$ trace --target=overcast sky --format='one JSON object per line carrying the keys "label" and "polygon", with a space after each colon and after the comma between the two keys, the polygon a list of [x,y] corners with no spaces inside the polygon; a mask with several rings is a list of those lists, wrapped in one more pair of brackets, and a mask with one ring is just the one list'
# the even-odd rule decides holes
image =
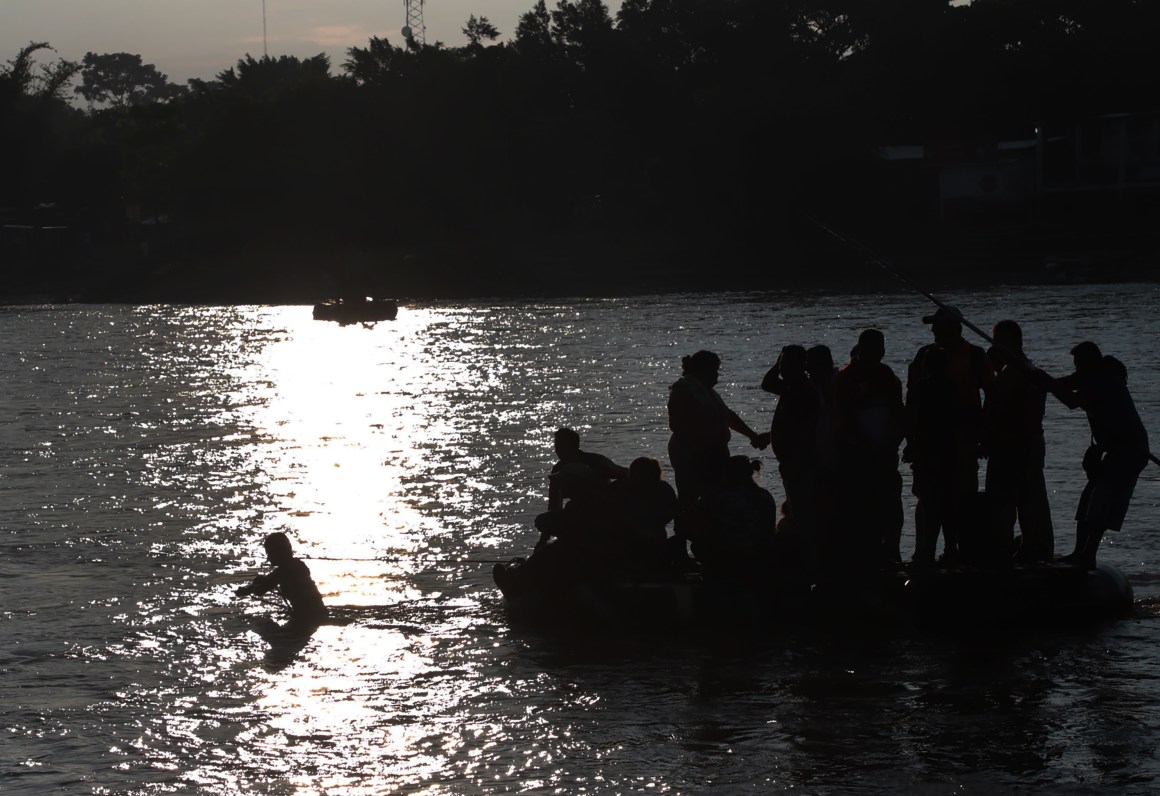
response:
{"label": "overcast sky", "polygon": [[[138,54],[178,84],[190,78],[212,78],[248,54],[259,58],[263,53],[262,0],[0,0],[0,62],[10,61],[29,41],[48,42],[62,59],[80,61],[86,52]],[[331,57],[332,71],[338,72],[349,46],[365,46],[372,36],[386,37],[392,44],[401,45],[405,13],[404,0],[265,0],[268,53],[272,56],[287,55],[309,57],[325,51]],[[530,9],[536,0],[426,0],[423,9],[428,44],[440,41],[451,47],[465,44],[461,30],[469,15],[484,16],[500,29],[501,40],[510,40],[519,16]],[[605,0],[614,16],[620,0]],[[548,8],[555,8],[556,0],[549,0]]]}

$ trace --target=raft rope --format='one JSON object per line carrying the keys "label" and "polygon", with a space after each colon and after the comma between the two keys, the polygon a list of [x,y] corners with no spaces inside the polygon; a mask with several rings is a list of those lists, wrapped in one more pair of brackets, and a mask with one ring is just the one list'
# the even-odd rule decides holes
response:
{"label": "raft rope", "polygon": [[392,562],[413,561],[418,563],[437,564],[478,564],[482,565],[491,564],[508,563],[512,559],[473,559],[415,558],[403,556],[367,558],[349,557],[334,557],[301,555],[296,557],[306,560],[325,561],[376,562]]}

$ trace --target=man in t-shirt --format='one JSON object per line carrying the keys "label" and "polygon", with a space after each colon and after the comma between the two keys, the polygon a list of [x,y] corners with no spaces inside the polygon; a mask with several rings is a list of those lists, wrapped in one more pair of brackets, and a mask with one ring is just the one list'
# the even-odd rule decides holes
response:
{"label": "man in t-shirt", "polygon": [[998,374],[989,391],[983,413],[983,445],[987,458],[985,488],[998,502],[999,518],[1005,531],[1012,530],[1017,518],[1022,539],[1015,558],[1024,563],[1051,562],[1054,552],[1054,534],[1044,475],[1045,443],[1043,427],[1046,393],[1028,374],[1030,363],[1024,353],[1021,327],[1014,320],[1002,320],[993,327],[994,346],[989,353]]}
{"label": "man in t-shirt", "polygon": [[606,485],[610,482],[628,475],[628,469],[613,462],[606,456],[581,450],[579,434],[571,428],[563,427],[554,432],[554,447],[559,461],[553,466],[549,479],[549,511],[562,509],[565,500],[575,496],[573,492],[584,487],[589,481],[593,485]]}
{"label": "man in t-shirt", "polygon": [[628,468],[615,464],[609,457],[581,450],[579,433],[565,426],[554,433],[554,445],[558,458],[549,475],[549,509],[536,517],[535,524],[541,535],[535,547],[536,552],[544,550],[552,538],[564,540],[571,549],[563,558],[571,564],[583,567],[606,551],[605,538],[612,502],[608,489],[612,482],[628,475]]}
{"label": "man in t-shirt", "polygon": [[276,567],[271,573],[257,576],[248,584],[235,590],[237,596],[263,595],[276,590],[290,606],[290,621],[288,628],[293,630],[310,631],[327,619],[327,611],[319,591],[311,576],[307,565],[293,554],[292,545],[287,534],[280,532],[268,534],[263,543],[268,560]]}
{"label": "man in t-shirt", "polygon": [[1138,477],[1151,457],[1148,436],[1127,386],[1127,369],[1117,358],[1103,355],[1095,343],[1085,340],[1072,349],[1075,373],[1055,380],[1041,371],[1032,373],[1037,382],[1071,409],[1082,408],[1087,415],[1093,442],[1084,458],[1088,481],[1081,495],[1076,515],[1077,527],[1075,551],[1063,560],[1090,568],[1095,568],[1097,550],[1106,530],[1120,530]]}

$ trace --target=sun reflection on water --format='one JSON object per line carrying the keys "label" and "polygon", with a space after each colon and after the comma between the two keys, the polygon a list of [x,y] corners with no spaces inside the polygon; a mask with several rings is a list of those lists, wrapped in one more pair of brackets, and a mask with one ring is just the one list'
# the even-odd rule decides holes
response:
{"label": "sun reflection on water", "polygon": [[[302,317],[300,308],[270,309],[285,331],[268,344],[239,381],[253,392],[234,396],[234,404],[248,408],[248,423],[265,443],[249,448],[268,481],[273,510],[261,518],[264,529],[291,528],[302,555],[328,559],[399,559],[419,552],[434,529],[423,506],[440,488],[441,473],[425,473],[424,452],[441,445],[452,435],[454,418],[437,408],[439,381],[455,377],[455,361],[434,361],[419,344],[433,312],[402,312],[399,321],[369,329],[322,324]],[[353,572],[338,572],[334,566],[324,568],[345,579],[342,592],[349,594]]]}
{"label": "sun reflection on water", "polygon": [[[241,578],[266,568],[259,549],[263,534],[285,529],[310,568],[335,618],[306,639],[287,640],[266,628],[220,638],[235,653],[200,665],[212,676],[219,666],[236,667],[238,650],[255,661],[247,688],[255,695],[249,713],[238,717],[246,726],[232,744],[246,749],[242,764],[288,766],[287,783],[301,793],[366,793],[366,783],[385,779],[417,785],[438,778],[449,751],[439,739],[454,736],[455,703],[471,694],[473,677],[447,672],[440,656],[441,636],[457,639],[479,611],[477,600],[459,597],[453,561],[469,553],[459,537],[464,505],[495,489],[471,474],[482,466],[473,421],[460,413],[462,391],[495,390],[506,375],[502,367],[480,366],[487,339],[462,322],[476,320],[457,310],[421,309],[401,311],[398,321],[366,329],[313,322],[300,308],[255,308],[246,323],[274,330],[250,356],[229,357],[229,384],[220,406],[221,422],[243,430],[212,453],[188,451],[212,471],[219,496],[227,482],[239,497],[236,511],[215,511],[212,523],[184,545],[187,554],[206,554],[205,545],[236,552],[241,560],[225,569]],[[231,783],[211,760],[190,778],[219,788],[244,790],[252,772]],[[274,605],[268,601],[243,608],[253,621],[265,623]],[[227,580],[217,592],[222,611],[237,580]]]}

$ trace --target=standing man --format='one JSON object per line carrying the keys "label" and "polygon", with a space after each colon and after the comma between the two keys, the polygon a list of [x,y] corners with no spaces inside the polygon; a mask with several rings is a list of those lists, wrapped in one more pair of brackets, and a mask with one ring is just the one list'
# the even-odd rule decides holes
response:
{"label": "standing man", "polygon": [[913,491],[924,508],[915,518],[924,524],[916,529],[916,546],[912,561],[917,568],[933,566],[939,533],[951,520],[949,514],[954,506],[958,464],[956,421],[959,405],[958,385],[947,374],[947,353],[939,346],[929,346],[923,358],[923,377],[912,383],[907,393],[907,441],[902,460],[910,463],[913,471]]}
{"label": "standing man", "polygon": [[1077,508],[1075,550],[1063,560],[1089,568],[1095,568],[1097,549],[1106,531],[1121,528],[1138,477],[1150,458],[1148,436],[1127,387],[1127,370],[1117,358],[1102,355],[1096,343],[1086,341],[1078,344],[1071,351],[1076,372],[1056,380],[1039,370],[1035,373],[1043,388],[1048,390],[1071,409],[1081,408],[1086,412],[1093,441],[1082,462],[1088,478]]}
{"label": "standing man", "polygon": [[1015,558],[1022,563],[1051,562],[1054,552],[1053,528],[1044,475],[1045,445],[1043,428],[1046,394],[1028,375],[1029,362],[1023,352],[1023,336],[1019,324],[1013,320],[1002,320],[993,327],[992,336],[995,344],[989,353],[997,373],[989,391],[983,411],[983,450],[988,455],[984,491],[997,497],[1003,529],[1012,531],[1017,517],[1021,535],[1021,541]]}
{"label": "standing man", "polygon": [[817,447],[816,430],[820,408],[820,395],[807,374],[807,351],[801,345],[786,345],[761,383],[762,390],[778,395],[770,430],[770,445],[777,460],[786,498],[797,529],[805,539],[812,564],[816,538],[814,520],[817,501],[815,483],[817,464]]}
{"label": "standing man", "polygon": [[[978,491],[978,468],[983,398],[995,377],[993,365],[983,349],[966,341],[962,336],[962,315],[956,308],[942,305],[934,314],[922,317],[923,323],[931,324],[934,342],[919,349],[909,366],[907,392],[922,377],[922,367],[925,355],[931,347],[940,347],[946,354],[946,373],[959,387],[959,404],[955,419],[956,461],[953,490],[943,524],[944,544],[944,563],[951,565],[957,563],[961,534],[966,531],[965,520],[969,515],[970,502]],[[920,495],[916,507],[916,529],[927,527],[922,518],[923,502]],[[921,538],[916,540],[918,549],[926,549],[930,546]]]}

